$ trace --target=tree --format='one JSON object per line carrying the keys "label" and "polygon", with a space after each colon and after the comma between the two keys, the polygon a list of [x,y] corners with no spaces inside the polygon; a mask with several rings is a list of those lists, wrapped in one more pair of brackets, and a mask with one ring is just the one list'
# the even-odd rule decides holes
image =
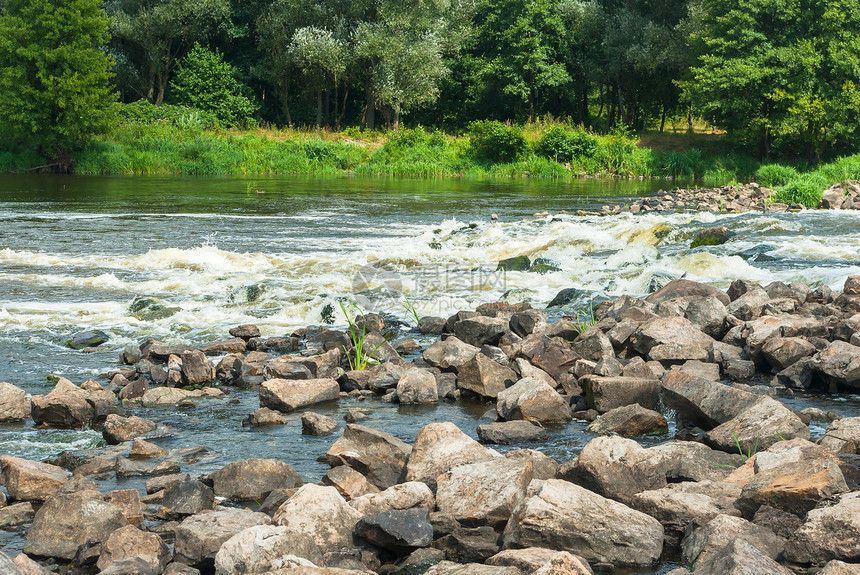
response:
{"label": "tree", "polygon": [[792,151],[814,159],[826,152],[852,149],[858,142],[857,127],[860,113],[860,7],[855,0],[701,0],[701,23],[695,37],[700,48],[700,55],[689,80],[680,84],[702,115],[740,141],[756,149],[761,157],[769,155],[774,144],[781,152]]}
{"label": "tree", "polygon": [[106,131],[110,126],[113,115],[109,110],[117,99],[110,84],[112,61],[101,48],[108,39],[109,20],[102,9],[100,0],[7,0],[5,9],[0,15],[0,123],[17,139],[34,147],[66,169],[72,169],[68,153],[83,146],[90,136]]}
{"label": "tree", "polygon": [[316,125],[321,127],[323,118],[322,110],[323,104],[322,93],[329,86],[337,87],[339,79],[343,76],[346,69],[348,57],[346,44],[327,30],[314,27],[304,27],[297,30],[293,35],[289,48],[289,54],[297,66],[301,69],[308,81],[310,87],[316,92],[317,106]]}
{"label": "tree", "polygon": [[171,93],[176,102],[206,111],[212,112],[222,125],[230,127],[247,125],[252,119],[256,109],[251,101],[243,92],[243,88],[236,79],[234,66],[225,61],[219,51],[212,51],[196,43],[192,50],[180,63],[171,82]]}
{"label": "tree", "polygon": [[141,95],[157,105],[162,103],[173,72],[178,62],[197,42],[204,41],[217,31],[229,31],[231,11],[230,0],[110,0],[106,5],[112,18],[111,31],[115,39],[126,52],[141,76],[146,92]]}

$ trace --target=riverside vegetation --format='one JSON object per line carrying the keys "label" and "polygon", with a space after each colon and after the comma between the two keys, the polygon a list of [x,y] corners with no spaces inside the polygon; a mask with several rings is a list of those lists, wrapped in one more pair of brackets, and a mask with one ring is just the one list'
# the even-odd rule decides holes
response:
{"label": "riverside vegetation", "polygon": [[[840,417],[813,407],[797,411],[785,403],[796,394],[853,394],[860,388],[860,276],[848,276],[841,293],[802,284],[733,282],[727,291],[679,278],[642,299],[624,296],[590,308],[589,317],[547,322],[547,312],[526,304],[490,303],[448,317],[420,316],[415,326],[375,313],[359,313],[344,330],[311,325],[280,337],[265,337],[255,325],[229,329],[230,338],[196,347],[149,341],[122,349],[119,368],[78,385],[59,377],[52,392],[29,397],[13,384],[0,383],[0,419],[5,422],[27,420],[48,428],[94,427],[109,445],[40,462],[6,455],[0,457],[0,526],[24,532],[23,552],[13,559],[0,551],[0,567],[14,575],[41,573],[48,562],[115,575],[253,575],[408,575],[575,575],[650,567],[662,561],[681,561],[672,575],[854,574],[860,544],[860,417]],[[235,426],[301,425],[306,435],[332,435],[342,425],[317,410],[333,402],[362,399],[366,409],[349,409],[343,429],[320,459],[331,468],[318,484],[307,482],[287,463],[273,459],[241,459],[203,476],[189,475],[200,449],[169,450],[158,445],[176,432],[165,422],[133,415],[146,407],[148,417],[168,418],[172,409],[197,410],[196,402],[223,400],[251,389],[260,406]],[[418,430],[412,446],[380,428],[372,408],[377,401],[431,409],[440,402],[482,402],[490,405],[474,439],[450,422],[433,422]],[[541,444],[579,420],[591,438],[573,460],[558,462],[540,452]],[[67,345],[86,351],[110,343],[108,334],[90,331],[73,335]],[[102,492],[96,480],[145,477],[145,494],[134,488]],[[674,416],[673,438],[665,416]],[[172,551],[161,537],[173,538]]]}

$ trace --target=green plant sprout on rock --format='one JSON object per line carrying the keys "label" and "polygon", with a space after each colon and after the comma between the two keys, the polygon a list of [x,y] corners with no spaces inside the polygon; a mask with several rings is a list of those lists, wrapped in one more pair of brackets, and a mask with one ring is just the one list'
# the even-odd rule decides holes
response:
{"label": "green plant sprout on rock", "polygon": [[[376,345],[369,353],[365,352],[367,341],[366,327],[363,323],[360,330],[356,322],[351,319],[344,303],[340,301],[340,306],[348,324],[348,328],[347,332],[352,344],[352,353],[345,346],[343,347],[348,359],[350,370],[357,371],[362,371],[367,369],[368,365],[376,365],[380,363],[374,356],[385,340]],[[357,313],[363,316],[363,312],[356,304],[351,305]]]}

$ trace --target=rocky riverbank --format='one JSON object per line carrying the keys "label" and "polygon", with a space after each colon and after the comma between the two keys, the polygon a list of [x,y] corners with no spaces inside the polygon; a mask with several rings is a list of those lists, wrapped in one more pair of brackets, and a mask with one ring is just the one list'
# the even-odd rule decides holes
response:
{"label": "rocky riverbank", "polygon": [[[602,206],[600,213],[605,214],[683,211],[733,213],[742,213],[754,211],[769,212],[802,211],[808,207],[798,203],[787,204],[773,201],[776,191],[755,183],[741,185],[733,185],[716,188],[694,189],[676,189],[665,193],[661,191],[653,197],[639,199],[629,204],[612,206],[608,205]],[[860,184],[854,180],[835,184],[823,192],[822,199],[816,208],[826,209],[860,210]]]}
{"label": "rocky riverbank", "polygon": [[[47,462],[0,456],[0,528],[24,532],[23,552],[12,559],[0,551],[0,574],[45,575],[50,571],[117,575],[384,574],[578,574],[649,567],[668,558],[688,566],[695,575],[819,573],[838,575],[860,571],[860,417],[837,418],[818,409],[793,410],[781,400],[795,393],[856,394],[860,388],[860,276],[852,276],[841,293],[799,284],[734,282],[727,292],[687,280],[675,280],[643,300],[627,296],[600,304],[593,316],[548,323],[546,313],[524,304],[492,303],[446,318],[422,317],[414,330],[390,318],[365,313],[346,331],[311,326],[280,338],[263,338],[255,325],[238,326],[224,339],[198,349],[149,341],[121,352],[122,368],[78,385],[59,377],[51,393],[31,397],[13,384],[0,384],[0,422],[32,419],[39,427],[100,429],[109,446],[95,453],[67,453]],[[202,397],[230,400],[231,388],[257,389],[260,407],[234,426],[291,425],[287,414],[300,413],[304,433],[334,436],[321,459],[332,468],[318,484],[306,482],[286,461],[253,458],[232,462],[212,474],[193,477],[182,469],[196,456],[194,450],[167,450],[158,443],[174,431],[162,422],[134,415],[144,405],[183,410]],[[349,398],[427,405],[478,398],[495,403],[495,414],[477,427],[478,442],[448,421],[422,426],[411,445],[372,424],[361,410],[349,410],[343,434],[333,434],[339,423],[313,408]],[[593,437],[573,460],[556,461],[539,452],[540,446],[573,419],[587,420]],[[97,482],[114,477],[146,477],[145,494],[135,489],[103,490]],[[675,437],[646,448],[635,437],[666,433],[674,416]],[[74,345],[100,345],[105,338],[89,332],[71,340]],[[813,443],[810,422],[829,425],[825,434]],[[491,444],[512,444],[523,448],[502,453]]]}

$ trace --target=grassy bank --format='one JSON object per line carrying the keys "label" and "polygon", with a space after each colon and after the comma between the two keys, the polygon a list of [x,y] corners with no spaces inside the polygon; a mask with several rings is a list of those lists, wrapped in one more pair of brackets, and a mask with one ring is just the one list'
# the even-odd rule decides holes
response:
{"label": "grassy bank", "polygon": [[[204,113],[186,108],[135,103],[120,107],[117,127],[108,135],[97,138],[73,157],[78,174],[236,175],[353,173],[371,175],[541,177],[567,179],[586,176],[683,178],[696,180],[707,186],[753,180],[779,190],[777,201],[817,204],[824,189],[834,182],[860,178],[860,154],[812,168],[802,165],[764,164],[735,149],[718,134],[700,133],[689,134],[653,133],[641,137],[623,133],[597,135],[558,121],[541,121],[522,127],[490,122],[475,122],[460,134],[447,134],[418,127],[387,133],[349,129],[340,132],[279,129],[222,130]],[[25,148],[0,148],[0,171],[24,171],[46,165],[47,161]]]}

